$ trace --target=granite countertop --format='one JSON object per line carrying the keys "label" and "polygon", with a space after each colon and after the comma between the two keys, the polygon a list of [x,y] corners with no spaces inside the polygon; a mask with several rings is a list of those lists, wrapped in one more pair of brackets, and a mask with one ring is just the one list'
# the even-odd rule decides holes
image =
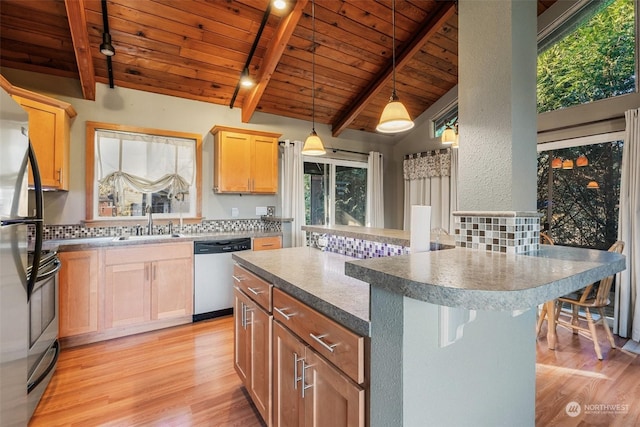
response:
{"label": "granite countertop", "polygon": [[363,336],[370,336],[369,311],[369,284],[344,275],[345,263],[353,258],[308,247],[297,247],[268,251],[253,251],[236,252],[232,254],[234,261],[291,295],[346,327]]}
{"label": "granite countertop", "polygon": [[116,247],[146,244],[171,243],[199,241],[206,240],[213,240],[242,238],[249,237],[253,238],[260,237],[281,236],[282,232],[244,231],[238,231],[236,232],[221,232],[186,234],[178,234],[173,236],[168,234],[132,236],[126,236],[126,239],[120,240],[115,236],[80,238],[48,240],[43,241],[43,250],[73,251],[93,249],[107,247]]}
{"label": "granite countertop", "polygon": [[503,311],[528,309],[544,302],[575,291],[625,268],[625,257],[619,254],[596,250],[547,245],[542,245],[539,251],[523,254],[509,254],[458,248],[444,251],[426,252],[402,256],[348,261],[345,266],[346,274],[375,286],[416,299],[439,305],[472,309]]}

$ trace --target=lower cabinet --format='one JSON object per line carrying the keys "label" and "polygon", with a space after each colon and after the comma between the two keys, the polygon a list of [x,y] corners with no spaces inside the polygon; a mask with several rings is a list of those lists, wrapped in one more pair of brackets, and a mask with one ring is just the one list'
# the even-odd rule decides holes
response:
{"label": "lower cabinet", "polygon": [[193,307],[193,242],[178,242],[169,244],[143,244],[82,251],[64,251],[58,253],[62,263],[59,279],[59,313],[60,337],[64,346],[69,347],[153,330],[192,322]]}
{"label": "lower cabinet", "polygon": [[234,293],[235,298],[234,311],[235,315],[234,328],[234,366],[260,414],[267,425],[271,425],[272,397],[272,321],[273,317],[236,287]]}
{"label": "lower cabinet", "polygon": [[365,426],[365,391],[349,379],[278,322],[273,322],[274,348],[274,425],[279,427],[292,426]]}
{"label": "lower cabinet", "polygon": [[98,318],[99,314],[98,305],[98,250],[83,250],[85,251],[59,252],[58,257],[61,262],[61,268],[59,274],[59,337],[63,338],[98,331]]}
{"label": "lower cabinet", "polygon": [[107,249],[105,255],[105,328],[113,328],[129,326],[164,319],[191,316],[193,301],[193,287],[192,246],[188,243],[183,244],[159,245],[141,245],[128,248]]}

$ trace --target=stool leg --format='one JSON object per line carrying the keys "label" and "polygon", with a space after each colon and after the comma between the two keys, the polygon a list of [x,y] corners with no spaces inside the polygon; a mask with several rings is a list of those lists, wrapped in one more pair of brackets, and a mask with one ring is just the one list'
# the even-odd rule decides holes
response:
{"label": "stool leg", "polygon": [[605,314],[603,308],[598,308],[601,318],[601,320],[607,336],[611,345],[611,348],[616,348],[614,338],[606,320]]}
{"label": "stool leg", "polygon": [[585,307],[587,321],[589,329],[591,333],[591,337],[594,344],[596,354],[598,359],[601,360],[603,359],[601,351],[599,344],[596,330],[594,322],[589,309]]}
{"label": "stool leg", "polygon": [[539,336],[542,325],[544,321],[545,317],[547,317],[547,305],[546,303],[542,305],[542,306],[537,323],[536,330],[536,337]]}
{"label": "stool leg", "polygon": [[[574,326],[578,327],[579,325],[579,317],[578,313],[579,309],[577,305],[572,304],[572,317],[571,324]],[[572,328],[573,334],[578,334],[578,329],[574,328]]]}

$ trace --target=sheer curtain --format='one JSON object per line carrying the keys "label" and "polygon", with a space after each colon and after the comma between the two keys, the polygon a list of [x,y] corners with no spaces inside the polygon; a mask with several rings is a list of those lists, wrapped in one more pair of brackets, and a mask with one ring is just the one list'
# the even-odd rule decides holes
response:
{"label": "sheer curtain", "polygon": [[626,127],[622,161],[618,239],[624,241],[625,245],[623,253],[626,257],[626,270],[618,274],[616,280],[618,285],[616,289],[616,313],[614,327],[614,331],[623,337],[630,337],[635,341],[640,342],[640,301],[638,297],[640,289],[640,109],[626,111]]}
{"label": "sheer curtain", "polygon": [[293,218],[291,242],[292,247],[305,246],[306,242],[306,236],[301,227],[305,222],[304,185],[303,177],[304,173],[303,166],[303,159],[301,153],[303,142],[299,141],[291,142],[287,139],[284,144],[283,155],[283,190],[282,194],[283,212],[283,217]]}
{"label": "sheer curtain", "polygon": [[440,227],[451,234],[453,225],[451,218],[452,209],[457,209],[457,168],[452,175],[453,167],[452,159],[457,160],[457,153],[452,157],[452,148],[410,155],[404,160],[403,167],[405,184],[404,189],[404,230],[410,230],[412,205],[431,205],[431,227],[436,228]]}
{"label": "sheer curtain", "polygon": [[384,228],[384,206],[383,183],[383,155],[378,152],[370,151],[368,158],[367,181],[367,195],[366,218],[366,227]]}

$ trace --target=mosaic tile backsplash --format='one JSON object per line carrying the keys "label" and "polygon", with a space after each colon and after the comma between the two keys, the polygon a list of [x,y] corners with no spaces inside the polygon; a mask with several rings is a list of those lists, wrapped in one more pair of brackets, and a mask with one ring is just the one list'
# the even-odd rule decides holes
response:
{"label": "mosaic tile backsplash", "polygon": [[[260,219],[242,219],[238,220],[205,220],[197,224],[184,224],[180,229],[175,223],[173,229],[174,233],[193,234],[219,232],[238,232],[247,231],[278,232],[282,232],[281,222],[273,221],[263,221]],[[44,240],[81,238],[104,237],[115,237],[121,235],[136,235],[136,226],[121,226],[87,227],[81,224],[75,224],[71,225],[44,225]],[[154,234],[168,234],[169,230],[168,225],[154,225]],[[35,229],[29,226],[29,240],[33,239],[35,234]],[[147,227],[141,223],[143,230]]]}
{"label": "mosaic tile backsplash", "polygon": [[538,250],[540,242],[540,215],[536,212],[454,212],[455,232],[455,238],[456,246],[495,252],[519,254]]}
{"label": "mosaic tile backsplash", "polygon": [[410,248],[398,245],[376,242],[350,237],[338,236],[331,234],[311,233],[307,233],[308,245],[322,250],[361,259],[383,257],[409,254]]}

